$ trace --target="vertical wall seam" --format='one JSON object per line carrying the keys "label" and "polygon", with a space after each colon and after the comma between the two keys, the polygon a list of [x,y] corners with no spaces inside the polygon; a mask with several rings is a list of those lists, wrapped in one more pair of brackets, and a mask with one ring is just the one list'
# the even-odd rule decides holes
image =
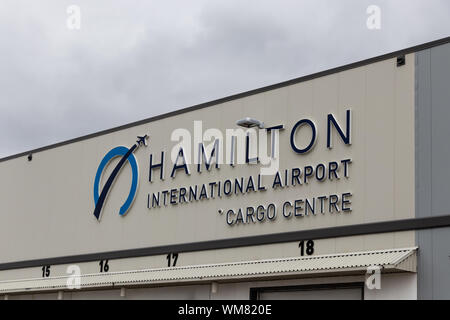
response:
{"label": "vertical wall seam", "polygon": [[[415,55],[415,62],[414,79],[415,83],[414,96],[414,144],[415,148],[414,155],[415,159],[414,166],[414,173],[415,189],[414,193],[415,213],[414,212],[416,219],[419,215],[418,211],[419,209],[419,202],[418,198],[419,194],[419,190],[418,190],[420,182],[418,178],[419,170],[419,137],[419,105],[419,93],[418,95],[419,87],[419,55],[417,52]],[[420,256],[421,256],[420,248],[421,238],[421,234],[419,230],[415,230],[415,242],[419,249],[417,255],[417,281],[417,299],[422,299],[421,294],[422,288],[420,275],[422,267]]]}

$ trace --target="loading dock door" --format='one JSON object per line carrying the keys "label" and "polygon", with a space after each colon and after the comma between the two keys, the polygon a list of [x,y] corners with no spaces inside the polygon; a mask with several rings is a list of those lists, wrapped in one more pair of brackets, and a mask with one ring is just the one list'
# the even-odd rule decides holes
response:
{"label": "loading dock door", "polygon": [[348,284],[333,284],[319,285],[297,286],[278,287],[260,288],[252,288],[250,292],[250,298],[257,300],[364,300],[364,288],[363,283],[350,283]]}

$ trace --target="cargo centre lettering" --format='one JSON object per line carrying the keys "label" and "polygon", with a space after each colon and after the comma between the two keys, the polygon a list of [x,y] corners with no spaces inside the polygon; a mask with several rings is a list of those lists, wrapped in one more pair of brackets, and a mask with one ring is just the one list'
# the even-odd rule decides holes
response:
{"label": "cargo centre lettering", "polygon": [[[261,174],[244,177],[235,177],[220,181],[215,180],[204,183],[156,191],[147,194],[147,208],[152,210],[170,206],[221,198],[229,198],[241,194],[247,194],[285,188],[290,186],[301,189],[305,185],[312,183],[326,183],[326,181],[338,181],[342,178],[349,179],[352,159],[345,158],[281,170],[270,176]],[[288,219],[330,213],[351,213],[351,191],[332,193],[294,199],[280,199],[278,205],[274,203],[250,205],[244,208],[219,209],[218,212],[229,226],[257,223],[267,221],[275,221],[278,216]],[[182,147],[177,148],[176,157],[172,157],[172,166],[167,168],[167,157],[164,151],[149,155],[149,171],[148,181],[152,184],[156,178],[165,182],[165,171],[169,169],[171,179],[176,179],[178,173],[191,177],[191,164],[189,160],[190,151]],[[299,156],[312,152],[318,138],[317,128],[313,120],[307,119],[301,119],[292,127],[289,137],[289,143],[293,152]],[[215,138],[209,149],[202,142],[198,144],[198,158],[195,164],[197,173],[202,173],[202,159],[207,172],[212,172],[220,169],[220,159],[222,143],[221,139]],[[333,134],[337,134],[344,145],[351,146],[351,110],[346,110],[345,126],[341,126],[332,114],[327,115],[327,122],[326,145],[329,150],[333,148]],[[245,165],[254,165],[260,163],[259,157],[250,159],[250,150],[254,150],[251,144],[251,140],[248,133],[244,141]],[[237,145],[236,140],[231,137],[231,157],[228,163],[233,168],[236,164],[234,157],[240,150],[234,151]],[[300,132],[310,131],[309,140],[300,145],[296,139]],[[276,150],[278,144],[272,135],[271,148],[271,158],[279,156]],[[278,133],[285,128],[283,124],[265,130]],[[209,150],[209,158],[206,150]]]}

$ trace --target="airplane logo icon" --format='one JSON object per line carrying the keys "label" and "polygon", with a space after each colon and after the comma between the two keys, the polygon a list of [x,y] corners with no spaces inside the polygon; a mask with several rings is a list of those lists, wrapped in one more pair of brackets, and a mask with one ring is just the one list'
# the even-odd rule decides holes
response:
{"label": "airplane logo icon", "polygon": [[146,146],[147,146],[147,142],[148,136],[146,133],[144,136],[137,136],[138,140],[136,141],[139,146],[143,145]]}

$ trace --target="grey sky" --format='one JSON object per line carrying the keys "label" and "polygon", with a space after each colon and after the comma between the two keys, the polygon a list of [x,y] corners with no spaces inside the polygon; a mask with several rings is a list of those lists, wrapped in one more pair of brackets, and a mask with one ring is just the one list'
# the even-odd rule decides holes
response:
{"label": "grey sky", "polygon": [[[126,0],[53,0],[1,0],[0,5],[0,157],[28,150],[229,95],[271,84],[448,36],[450,35],[450,0],[369,0],[290,1],[284,0],[217,0],[150,1]],[[381,30],[368,30],[366,9],[371,3],[381,7]],[[71,30],[66,27],[67,7],[74,4],[81,8],[81,30]]]}

